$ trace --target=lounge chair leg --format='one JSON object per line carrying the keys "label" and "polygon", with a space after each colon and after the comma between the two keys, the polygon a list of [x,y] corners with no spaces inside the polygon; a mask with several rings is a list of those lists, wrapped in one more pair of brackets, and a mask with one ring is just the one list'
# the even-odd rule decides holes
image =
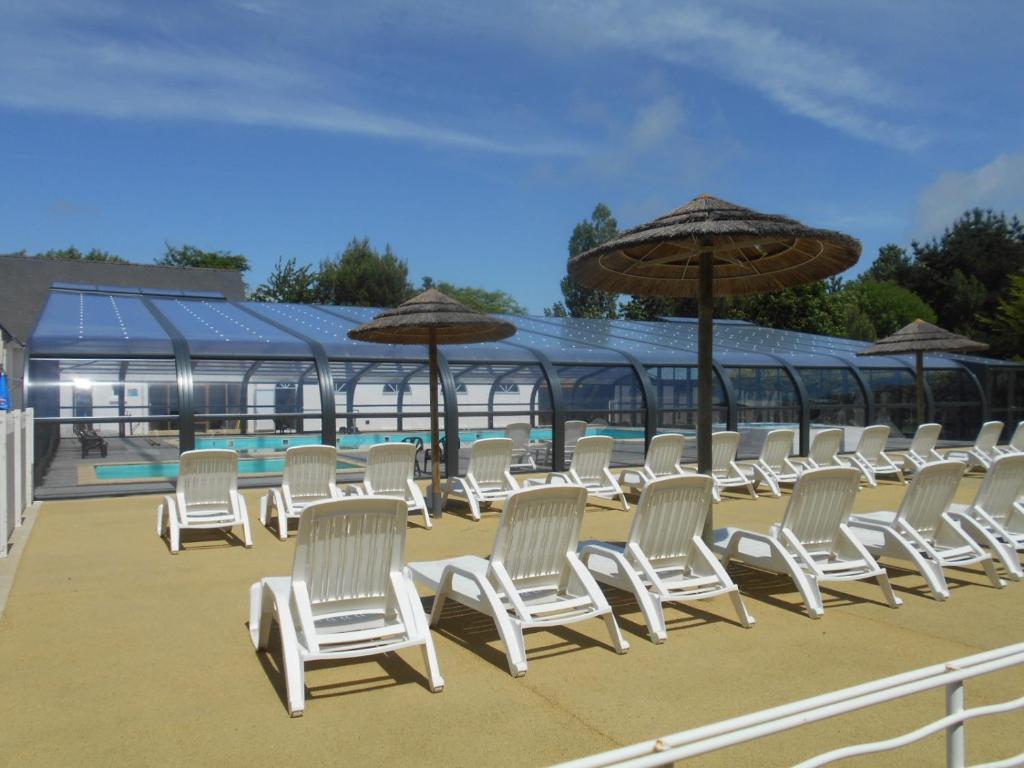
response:
{"label": "lounge chair leg", "polygon": [[902,605],[903,601],[895,595],[887,574],[883,568],[876,577],[878,583],[882,590],[887,602],[891,608],[897,608]]}
{"label": "lounge chair leg", "polygon": [[981,561],[983,567],[987,577],[994,588],[1000,589],[1006,587],[1006,582],[999,577],[993,560],[989,557],[988,559]]}
{"label": "lounge chair leg", "polygon": [[304,711],[305,696],[304,675],[304,665],[294,644],[294,639],[287,643],[282,636],[282,650],[285,669],[286,683],[289,713],[292,717],[297,717],[302,715]]}
{"label": "lounge chair leg", "polygon": [[286,514],[284,514],[282,510],[278,510],[277,517],[278,536],[281,541],[287,540],[289,533],[288,522],[288,518]]}
{"label": "lounge chair leg", "polygon": [[607,612],[603,617],[605,623],[608,629],[614,647],[617,653],[621,655],[626,653],[629,649],[629,644],[623,636],[618,626],[610,607]]}
{"label": "lounge chair leg", "polygon": [[805,602],[806,607],[811,618],[816,619],[820,619],[823,615],[823,603],[819,587],[817,581],[814,577],[801,574],[793,574],[795,583]]}
{"label": "lounge chair leg", "polygon": [[934,598],[939,601],[945,601],[951,596],[941,566],[932,562],[924,562],[921,568],[921,572],[925,579]]}
{"label": "lounge chair leg", "polygon": [[662,644],[667,638],[667,631],[662,602],[651,596],[647,590],[641,585],[636,592],[636,598],[647,625],[650,639],[654,644]]}
{"label": "lounge chair leg", "polygon": [[265,495],[260,498],[260,505],[259,520],[262,525],[267,526],[268,522],[268,495]]}
{"label": "lounge chair leg", "polygon": [[427,667],[429,684],[432,692],[439,692],[443,690],[444,686],[444,680],[440,673],[435,650],[429,630],[427,630],[425,636],[425,640],[422,646],[424,661]]}
{"label": "lounge chair leg", "polygon": [[168,522],[169,524],[169,533],[171,552],[173,554],[177,554],[180,549],[180,531],[175,520],[171,517]]}
{"label": "lounge chair leg", "polygon": [[165,511],[163,502],[158,507],[156,530],[158,537],[162,538],[164,534],[164,513]]}
{"label": "lounge chair leg", "polygon": [[506,648],[506,655],[510,673],[514,677],[520,677],[526,674],[527,666],[525,647],[525,641],[522,629],[518,622],[514,622],[506,616],[494,617],[499,633]]}
{"label": "lounge chair leg", "polygon": [[753,627],[756,622],[755,618],[748,612],[737,588],[729,593],[730,598],[738,615],[740,620],[744,627],[748,628]]}

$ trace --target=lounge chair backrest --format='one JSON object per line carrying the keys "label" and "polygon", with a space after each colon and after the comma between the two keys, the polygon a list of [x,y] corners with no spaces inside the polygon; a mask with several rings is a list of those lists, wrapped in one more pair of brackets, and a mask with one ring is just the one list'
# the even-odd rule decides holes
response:
{"label": "lounge chair backrest", "polygon": [[604,483],[607,479],[603,472],[609,467],[615,440],[607,436],[587,436],[579,439],[571,463],[571,468],[582,481],[598,480]]}
{"label": "lounge chair backrest", "polygon": [[587,422],[579,420],[569,420],[564,423],[564,444],[566,448],[574,447],[579,439],[585,436],[587,428]]}
{"label": "lounge chair backrest", "polygon": [[939,461],[926,464],[916,473],[902,500],[897,513],[897,518],[901,519],[927,539],[931,539],[939,526],[942,514],[952,502],[966,467],[962,461]]}
{"label": "lounge chair backrest", "polygon": [[513,450],[519,450],[526,449],[529,443],[531,429],[530,424],[523,422],[508,424],[505,428],[505,434],[512,442],[512,446]]}
{"label": "lounge chair backrest", "polygon": [[285,454],[285,464],[283,472],[283,484],[287,487],[289,495],[293,501],[298,501],[330,497],[330,487],[335,484],[337,476],[336,472],[337,450],[333,445],[305,445],[289,447]]}
{"label": "lounge chair backrest", "polygon": [[942,425],[937,423],[927,423],[918,425],[909,450],[922,457],[927,457],[935,448],[940,433],[942,429]]}
{"label": "lounge chair backrest", "polygon": [[858,442],[856,452],[870,464],[874,465],[879,459],[886,445],[890,432],[890,427],[883,425],[873,425],[864,429]]}
{"label": "lounge chair backrest", "polygon": [[975,448],[984,453],[989,454],[993,451],[1004,428],[1004,423],[1000,421],[990,421],[983,424],[979,432],[975,442]]}
{"label": "lounge chair backrest", "polygon": [[794,430],[786,429],[771,430],[767,435],[761,449],[760,460],[773,470],[786,470],[785,461],[790,455],[793,444]]}
{"label": "lounge chair backrest", "polygon": [[231,504],[231,492],[237,490],[238,465],[238,455],[234,450],[216,449],[185,451],[179,457],[179,472],[176,485],[176,495],[179,509],[186,518],[191,510],[201,511],[212,508],[220,508]]}
{"label": "lounge chair backrest", "polygon": [[1020,421],[1017,425],[1008,443],[1009,447],[1018,451],[1024,452],[1024,421]]}
{"label": "lounge chair backrest", "polygon": [[467,474],[472,476],[476,482],[481,483],[504,482],[506,473],[510,470],[513,442],[510,438],[488,438],[474,441],[471,447],[471,454]]}
{"label": "lounge chair backrest", "polygon": [[846,521],[850,514],[859,488],[861,474],[858,469],[843,467],[825,467],[804,472],[795,485],[783,518],[782,527],[789,529],[796,538],[809,552],[834,551],[840,524]]}
{"label": "lounge chair backrest", "polygon": [[1002,525],[1008,520],[1012,511],[1014,502],[1024,494],[1024,454],[1008,454],[996,458],[990,467],[974,501],[974,505],[980,508]]}
{"label": "lounge chair backrest", "polygon": [[685,445],[685,438],[682,434],[672,433],[658,434],[653,438],[647,450],[645,465],[656,477],[673,475],[678,473],[677,466],[681,460]]}
{"label": "lounge chair backrest", "polygon": [[586,505],[587,493],[584,488],[572,485],[547,485],[516,491],[510,495],[502,512],[492,551],[491,562],[503,566],[514,583],[521,587],[559,582],[566,567],[567,554],[576,550]]}
{"label": "lounge chair backrest", "polygon": [[730,431],[721,431],[712,434],[712,472],[724,472],[728,470],[731,462],[734,462],[740,441],[740,433]]}
{"label": "lounge chair backrest", "polygon": [[819,465],[824,466],[833,464],[836,456],[841,447],[844,433],[842,429],[825,429],[816,434],[811,446],[808,458]]}
{"label": "lounge chair backrest", "polygon": [[401,499],[364,496],[318,502],[307,506],[300,519],[292,576],[293,582],[305,586],[313,616],[337,611],[346,603],[377,608],[391,600],[390,573],[403,569],[408,508]]}
{"label": "lounge chair backrest", "polygon": [[680,475],[653,480],[644,487],[628,536],[628,542],[637,544],[650,562],[657,566],[669,561],[684,568],[689,566],[694,546],[694,539],[702,530],[711,499],[713,480],[709,475]]}
{"label": "lounge chair backrest", "polygon": [[404,496],[407,489],[407,482],[413,475],[416,450],[415,446],[408,443],[395,442],[375,444],[369,450],[364,480],[375,494],[400,493]]}

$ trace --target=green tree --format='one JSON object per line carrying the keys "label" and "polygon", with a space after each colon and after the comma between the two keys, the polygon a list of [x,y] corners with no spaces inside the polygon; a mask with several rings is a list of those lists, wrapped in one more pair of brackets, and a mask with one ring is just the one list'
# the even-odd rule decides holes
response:
{"label": "green tree", "polygon": [[671,299],[662,297],[631,296],[629,301],[619,305],[618,311],[621,317],[632,320],[656,320],[664,316],[676,315],[677,302]]}
{"label": "green tree", "polygon": [[522,315],[527,315],[527,310],[514,297],[502,290],[489,291],[481,288],[462,286],[458,286],[446,281],[435,283],[431,277],[424,277],[422,281],[422,290],[433,288],[458,301],[468,308],[487,313]]}
{"label": "green tree", "polygon": [[354,238],[342,252],[322,262],[317,276],[316,299],[319,303],[358,306],[393,307],[410,297],[414,290],[408,280],[408,265],[392,252],[390,245],[386,245],[382,254],[371,246],[368,238]]}
{"label": "green tree", "polygon": [[[32,258],[58,259],[80,261],[96,261],[125,264],[131,262],[118,256],[99,249],[91,249],[84,253],[73,246],[62,249],[53,249],[33,254]],[[28,256],[25,250],[12,255]]]}
{"label": "green tree", "polygon": [[264,283],[260,284],[250,296],[250,300],[262,302],[310,304],[316,302],[317,276],[309,265],[298,266],[294,257],[284,261],[279,257],[274,269]]}
{"label": "green tree", "polygon": [[932,323],[936,322],[936,314],[918,295],[896,283],[862,278],[847,285],[843,292],[847,302],[846,329],[848,337],[871,341],[891,334],[916,319],[921,319]]}
{"label": "green tree", "polygon": [[[617,294],[586,288],[578,284],[567,275],[561,279],[560,286],[564,299],[545,311],[545,315],[558,316],[568,316],[584,318],[613,318],[617,317],[618,298]],[[589,220],[580,221],[574,228],[569,241],[569,258],[575,256],[599,245],[618,235],[617,223],[610,210],[605,204],[599,203],[595,208]]]}
{"label": "green tree", "polygon": [[165,254],[155,262],[160,265],[182,267],[222,269],[243,272],[249,271],[250,267],[248,260],[244,255],[235,254],[228,251],[206,251],[192,245],[173,246],[169,243],[165,243]]}
{"label": "green tree", "polygon": [[995,316],[1001,300],[1006,296],[1010,282],[1007,277],[1024,271],[1024,228],[1016,217],[1007,218],[1005,214],[975,209],[964,214],[938,239],[926,244],[913,243],[914,264],[905,284],[935,310],[939,324],[952,331],[991,342],[996,354],[1014,354],[1017,349],[1002,347],[998,340],[988,338],[992,329],[983,319]]}
{"label": "green tree", "polygon": [[909,281],[910,274],[913,270],[913,262],[904,249],[894,244],[886,244],[879,249],[879,254],[875,261],[864,273],[867,278],[880,282],[890,282],[902,285],[906,285]]}
{"label": "green tree", "polygon": [[716,317],[747,320],[760,326],[834,336],[844,336],[846,331],[845,304],[841,290],[834,290],[841,283],[820,281],[802,286],[769,293],[738,297],[724,304],[720,310],[716,306]]}
{"label": "green tree", "polygon": [[991,332],[991,339],[994,348],[1007,351],[1007,355],[1015,359],[1021,359],[1024,352],[1024,273],[1010,276],[1008,289],[1005,296],[1001,298],[993,316],[985,319],[985,324]]}

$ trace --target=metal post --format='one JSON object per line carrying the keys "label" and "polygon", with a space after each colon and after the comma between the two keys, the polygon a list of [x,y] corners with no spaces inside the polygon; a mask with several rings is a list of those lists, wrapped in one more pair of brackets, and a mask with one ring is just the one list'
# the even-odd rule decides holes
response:
{"label": "metal post", "polygon": [[[964,768],[965,762],[965,747],[964,724],[963,721],[947,726],[946,731],[947,757],[947,768]],[[962,680],[947,684],[946,691],[947,716],[962,713],[964,708],[964,685]]]}
{"label": "metal post", "polygon": [[[697,418],[698,473],[710,474],[712,462],[711,444],[712,424],[712,353],[713,331],[713,255],[709,250],[700,254],[698,306],[698,410]],[[712,512],[709,499],[709,508],[705,520],[703,536],[706,543],[711,543],[713,527]]]}
{"label": "metal post", "polygon": [[919,426],[924,423],[926,418],[925,409],[924,380],[923,352],[917,351],[915,354],[915,373],[916,405],[917,425]]}
{"label": "metal post", "polygon": [[438,411],[438,370],[437,357],[436,330],[429,329],[429,384],[431,447],[431,487],[429,492],[428,505],[432,516],[437,517],[441,514],[439,493],[440,489],[440,461]]}

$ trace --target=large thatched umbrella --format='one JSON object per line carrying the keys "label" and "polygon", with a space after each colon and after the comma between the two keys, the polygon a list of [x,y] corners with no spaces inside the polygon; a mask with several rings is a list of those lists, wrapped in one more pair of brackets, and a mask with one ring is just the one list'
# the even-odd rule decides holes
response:
{"label": "large thatched umbrella", "polygon": [[[571,258],[567,267],[571,278],[582,285],[611,292],[672,297],[697,297],[699,306],[698,357],[698,471],[709,472],[711,467],[712,351],[713,297],[769,292],[816,281],[845,270],[858,260],[861,248],[858,240],[837,232],[811,228],[787,217],[759,213],[703,194],[682,207],[641,226],[632,229],[595,248]],[[712,518],[708,515],[704,536],[710,536]]]}
{"label": "large thatched umbrella", "polygon": [[348,332],[349,337],[362,341],[397,344],[429,345],[430,404],[432,465],[432,483],[429,503],[433,514],[440,514],[440,464],[437,386],[438,382],[437,345],[444,344],[495,341],[509,337],[517,331],[513,324],[467,308],[457,301],[434,289],[429,289],[394,308],[380,313],[371,321]]}
{"label": "large thatched umbrella", "polygon": [[916,409],[918,425],[924,423],[926,418],[925,410],[923,352],[980,352],[988,349],[988,345],[950,332],[923,320],[917,319],[889,336],[877,342],[872,346],[857,353],[859,356],[884,355],[915,354],[916,372]]}

